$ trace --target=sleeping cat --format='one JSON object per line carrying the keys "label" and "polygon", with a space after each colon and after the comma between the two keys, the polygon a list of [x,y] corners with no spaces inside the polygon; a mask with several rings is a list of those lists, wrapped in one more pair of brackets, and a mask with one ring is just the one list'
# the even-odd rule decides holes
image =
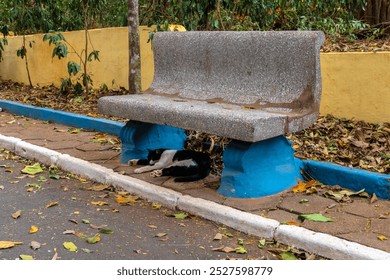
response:
{"label": "sleeping cat", "polygon": [[209,155],[199,152],[188,150],[175,150],[158,149],[149,151],[147,159],[135,159],[128,161],[129,165],[146,165],[134,170],[135,173],[141,173],[151,171],[151,177],[169,176],[178,177],[173,181],[178,182],[189,182],[202,179],[208,176],[210,172],[211,162]]}

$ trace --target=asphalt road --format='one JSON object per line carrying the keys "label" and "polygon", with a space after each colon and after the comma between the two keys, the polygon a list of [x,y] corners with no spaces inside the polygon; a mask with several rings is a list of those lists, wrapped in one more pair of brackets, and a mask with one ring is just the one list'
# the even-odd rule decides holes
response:
{"label": "asphalt road", "polygon": [[[34,163],[22,159],[5,151],[0,151],[0,241],[23,242],[8,249],[0,249],[0,259],[11,260],[26,255],[38,260],[62,259],[91,260],[155,260],[182,259],[186,260],[255,259],[275,259],[279,257],[274,244],[266,244],[265,249],[258,249],[259,239],[194,216],[178,217],[171,216],[180,213],[138,198],[133,204],[134,198],[109,187],[99,191],[87,189],[99,185],[93,182],[81,179],[61,171],[44,168],[43,172],[33,175],[22,173],[23,168]],[[124,205],[117,202],[118,194],[131,202]],[[74,252],[65,248],[64,244],[75,245]],[[236,248],[243,250],[242,254],[236,252]]]}

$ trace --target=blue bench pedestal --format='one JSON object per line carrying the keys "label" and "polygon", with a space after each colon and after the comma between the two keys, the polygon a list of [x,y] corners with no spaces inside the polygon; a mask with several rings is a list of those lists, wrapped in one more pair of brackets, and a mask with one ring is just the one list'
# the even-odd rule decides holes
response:
{"label": "blue bench pedestal", "polygon": [[290,142],[282,135],[277,137],[253,143],[238,141],[232,141],[225,150],[223,155],[224,169],[222,173],[221,184],[217,192],[227,197],[244,198],[251,198],[262,197],[275,194],[296,185],[297,179],[301,179],[299,168],[294,158],[294,153]]}
{"label": "blue bench pedestal", "polygon": [[183,129],[169,126],[133,121],[129,121],[122,129],[120,133],[122,144],[121,162],[126,163],[132,159],[139,159],[146,158],[148,154],[148,150],[151,150],[160,148],[180,150],[184,148],[184,144],[187,137]]}

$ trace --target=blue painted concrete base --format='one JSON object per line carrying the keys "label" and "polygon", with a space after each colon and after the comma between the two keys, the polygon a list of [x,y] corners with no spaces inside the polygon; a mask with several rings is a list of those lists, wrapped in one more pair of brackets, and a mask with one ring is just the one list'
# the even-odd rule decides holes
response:
{"label": "blue painted concrete base", "polygon": [[187,137],[183,129],[173,127],[147,123],[133,121],[129,121],[122,129],[120,133],[120,137],[122,142],[122,146],[121,161],[125,163],[132,159],[139,159],[146,158],[149,150],[161,148],[170,149],[183,149],[186,138]]}
{"label": "blue painted concrete base", "polygon": [[302,179],[300,173],[299,168],[294,158],[294,152],[289,141],[283,135],[270,139],[254,143],[234,141],[228,145],[224,152],[223,158],[224,164],[224,168],[221,179],[221,185],[217,192],[228,197],[245,198],[253,198],[266,196],[275,194],[281,191],[288,189],[297,184],[297,179]]}
{"label": "blue painted concrete base", "polygon": [[380,174],[359,169],[346,167],[335,164],[311,160],[303,160],[300,164],[307,174],[308,174],[314,179],[319,181],[324,184],[331,186],[338,185],[344,188],[350,189],[355,191],[359,191],[363,189],[368,193],[371,194],[375,193],[379,198],[390,199],[390,174]]}

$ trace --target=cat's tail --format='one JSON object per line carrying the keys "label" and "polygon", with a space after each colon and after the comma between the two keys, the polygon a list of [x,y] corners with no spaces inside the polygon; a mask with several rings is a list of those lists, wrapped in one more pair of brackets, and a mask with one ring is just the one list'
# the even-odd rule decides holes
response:
{"label": "cat's tail", "polygon": [[178,177],[173,180],[176,182],[191,182],[203,179],[209,175],[209,172],[202,172],[193,175],[182,177]]}

